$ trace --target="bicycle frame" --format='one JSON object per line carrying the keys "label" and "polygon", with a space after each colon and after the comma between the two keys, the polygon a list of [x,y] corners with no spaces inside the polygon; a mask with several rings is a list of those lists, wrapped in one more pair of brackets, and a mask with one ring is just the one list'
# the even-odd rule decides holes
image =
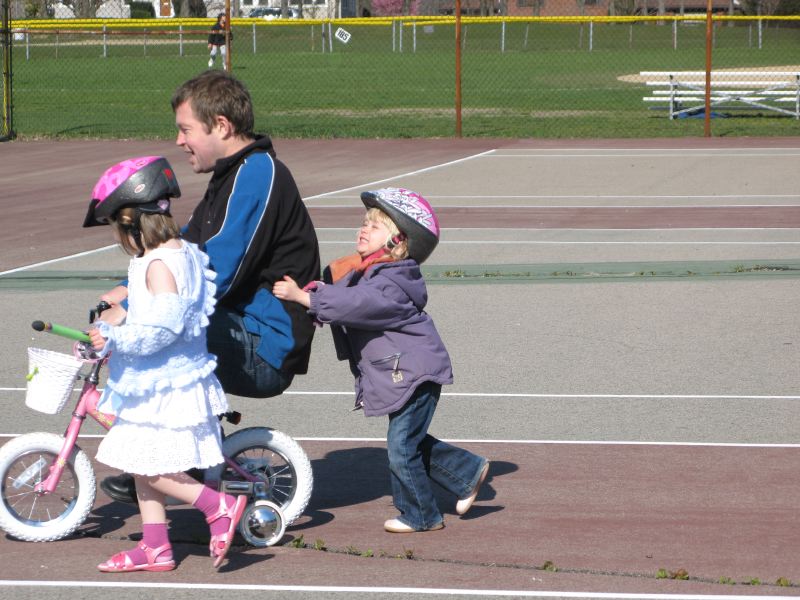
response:
{"label": "bicycle frame", "polygon": [[76,342],[74,350],[75,354],[93,365],[88,375],[84,376],[84,381],[78,401],[64,435],[64,443],[55,462],[49,468],[49,475],[45,480],[35,485],[34,490],[39,493],[53,493],[58,484],[69,457],[75,447],[79,433],[87,415],[91,416],[103,427],[107,430],[113,425],[114,416],[97,410],[97,406],[100,396],[97,386],[99,379],[99,372],[108,359],[85,359],[83,348],[78,348],[84,342]]}

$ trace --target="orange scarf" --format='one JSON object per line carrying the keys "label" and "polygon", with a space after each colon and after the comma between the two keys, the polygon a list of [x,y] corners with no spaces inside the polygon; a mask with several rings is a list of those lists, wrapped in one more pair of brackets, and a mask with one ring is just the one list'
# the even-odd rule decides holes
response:
{"label": "orange scarf", "polygon": [[336,282],[353,270],[363,272],[373,265],[381,263],[392,262],[396,260],[389,253],[378,254],[379,251],[363,259],[357,253],[340,258],[332,261],[328,267],[330,271],[332,282]]}

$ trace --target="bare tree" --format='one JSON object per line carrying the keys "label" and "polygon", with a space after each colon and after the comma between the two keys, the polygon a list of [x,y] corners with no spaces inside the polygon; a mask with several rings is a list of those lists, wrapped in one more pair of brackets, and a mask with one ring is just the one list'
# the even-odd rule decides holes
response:
{"label": "bare tree", "polygon": [[25,18],[48,18],[48,5],[47,0],[28,0],[24,2],[24,8],[23,10]]}
{"label": "bare tree", "polygon": [[103,0],[73,0],[72,7],[76,18],[95,18],[97,10],[103,2]]}

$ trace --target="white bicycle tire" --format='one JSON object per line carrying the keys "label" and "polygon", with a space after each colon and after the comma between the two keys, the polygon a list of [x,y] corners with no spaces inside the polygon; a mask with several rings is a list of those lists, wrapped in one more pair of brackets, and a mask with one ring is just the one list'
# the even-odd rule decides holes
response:
{"label": "white bicycle tire", "polygon": [[38,453],[46,454],[48,459],[55,459],[64,444],[64,437],[50,433],[31,433],[14,438],[0,449],[0,527],[13,537],[24,541],[39,542],[53,541],[65,538],[84,523],[93,506],[96,494],[96,479],[90,460],[83,450],[76,446],[68,459],[66,468],[72,470],[78,489],[74,502],[68,510],[45,524],[26,519],[12,508],[7,501],[7,494],[11,493],[16,494],[9,470],[21,457]]}

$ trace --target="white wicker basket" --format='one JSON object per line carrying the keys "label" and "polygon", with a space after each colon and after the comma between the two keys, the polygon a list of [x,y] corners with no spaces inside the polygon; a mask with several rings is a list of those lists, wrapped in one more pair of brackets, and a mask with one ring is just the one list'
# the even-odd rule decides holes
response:
{"label": "white wicker basket", "polygon": [[78,372],[83,363],[74,356],[37,348],[28,348],[29,369],[25,404],[30,408],[46,414],[57,414],[65,405],[73,389]]}

